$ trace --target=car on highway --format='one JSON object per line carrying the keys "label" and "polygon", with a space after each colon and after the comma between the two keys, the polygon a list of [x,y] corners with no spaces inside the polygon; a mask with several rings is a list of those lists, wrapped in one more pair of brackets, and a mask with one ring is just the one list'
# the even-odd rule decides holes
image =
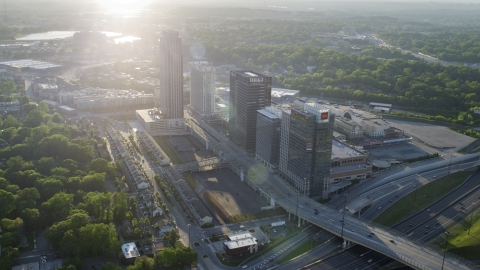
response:
{"label": "car on highway", "polygon": [[390,240],[391,243],[395,243],[395,241],[394,240]]}
{"label": "car on highway", "polygon": [[370,263],[374,260],[370,259],[366,262]]}
{"label": "car on highway", "polygon": [[241,268],[244,269],[245,269],[249,266],[245,265]]}

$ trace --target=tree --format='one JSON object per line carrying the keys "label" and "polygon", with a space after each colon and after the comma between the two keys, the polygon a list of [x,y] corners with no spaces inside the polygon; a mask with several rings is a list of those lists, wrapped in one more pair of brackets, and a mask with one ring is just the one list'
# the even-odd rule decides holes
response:
{"label": "tree", "polygon": [[127,270],[153,270],[154,268],[155,261],[153,259],[146,256],[136,257],[134,265],[127,267]]}
{"label": "tree", "polygon": [[68,194],[60,192],[54,195],[47,201],[42,204],[42,208],[44,211],[44,213],[47,223],[51,224],[56,221],[64,220],[68,215],[73,207],[72,203],[74,195],[72,194]]}
{"label": "tree", "polygon": [[17,131],[18,130],[14,127],[10,127],[5,129],[1,132],[1,138],[5,140],[5,141],[9,141],[16,135]]}
{"label": "tree", "polygon": [[163,239],[168,241],[170,244],[170,245],[174,247],[176,243],[180,238],[180,237],[179,233],[175,230],[173,228],[173,230],[167,233],[163,236]]}
{"label": "tree", "polygon": [[11,193],[7,191],[3,190],[0,189],[0,217],[2,217],[6,216],[6,214],[10,213],[15,207],[15,196]]}
{"label": "tree", "polygon": [[25,124],[26,125],[33,128],[40,126],[43,122],[46,122],[49,118],[50,116],[46,113],[43,111],[37,108],[29,112],[26,117]]}
{"label": "tree", "polygon": [[21,169],[24,162],[23,158],[20,156],[14,156],[16,157],[12,157],[7,160],[8,172],[8,174],[19,171]]}
{"label": "tree", "polygon": [[7,118],[4,119],[2,123],[2,127],[5,129],[11,127],[13,127],[18,128],[21,124],[21,122],[16,118],[11,115],[8,115]]}
{"label": "tree", "polygon": [[73,172],[74,171],[78,169],[78,165],[77,162],[71,159],[64,159],[60,164],[60,166],[68,169]]}
{"label": "tree", "polygon": [[133,218],[132,221],[132,226],[136,227],[138,223],[137,219],[135,218]]}
{"label": "tree", "polygon": [[32,187],[33,188],[26,188],[22,190],[17,191],[16,206],[17,212],[20,212],[27,208],[35,208],[37,200],[40,198],[40,194],[36,188]]}
{"label": "tree", "polygon": [[62,176],[66,177],[70,174],[70,170],[66,168],[60,167],[56,167],[51,170],[51,174],[54,175]]}
{"label": "tree", "polygon": [[38,105],[34,104],[26,103],[27,104],[23,104],[21,107],[22,112],[27,114],[32,111],[32,110],[37,109]]}
{"label": "tree", "polygon": [[142,232],[141,231],[137,226],[134,230],[134,235],[136,238],[140,238],[142,236]]}
{"label": "tree", "polygon": [[7,218],[3,218],[0,222],[1,227],[3,231],[10,232],[18,231],[23,227],[23,223],[24,224],[22,219],[17,217],[16,219],[12,220]]}
{"label": "tree", "polygon": [[66,150],[69,143],[68,138],[65,136],[61,134],[55,134],[44,138],[39,142],[37,147],[35,150],[35,155],[41,157],[55,157]]}
{"label": "tree", "polygon": [[38,209],[34,208],[26,208],[21,212],[20,216],[24,222],[25,226],[27,230],[32,230],[36,228],[38,228],[39,224],[38,223],[40,215],[40,213]]}
{"label": "tree", "polygon": [[114,173],[114,169],[111,167],[111,163],[105,159],[101,158],[95,158],[97,159],[93,159],[90,165],[91,170],[92,170],[98,173],[103,173],[112,174]]}
{"label": "tree", "polygon": [[52,117],[52,121],[56,123],[60,123],[64,120],[63,119],[60,115],[61,114],[55,113],[54,113]]}
{"label": "tree", "polygon": [[41,180],[41,184],[42,188],[41,187],[42,192],[42,196],[44,200],[46,200],[59,192],[63,190],[63,182],[59,180],[51,178],[46,178],[48,179]]}
{"label": "tree", "polygon": [[118,267],[118,266],[111,262],[107,262],[107,263],[101,266],[101,270],[122,270],[122,268]]}
{"label": "tree", "polygon": [[113,219],[116,223],[120,223],[121,222],[126,218],[126,214],[128,210],[127,205],[127,194],[122,192],[121,193],[115,192],[112,197],[113,209]]}
{"label": "tree", "polygon": [[38,172],[45,175],[49,175],[52,168],[53,169],[55,166],[55,162],[53,158],[51,157],[42,157],[38,162],[36,167]]}
{"label": "tree", "polygon": [[111,256],[117,254],[118,250],[119,250],[121,245],[118,241],[116,232],[115,228],[113,224],[92,224],[90,223],[79,229],[78,238],[77,244],[79,248],[81,257],[97,256],[101,254]]}
{"label": "tree", "polygon": [[19,253],[18,248],[16,248],[9,246],[7,246],[2,248],[2,256],[0,262],[0,270],[8,270],[12,269],[14,264],[14,260],[20,256],[20,251]]}
{"label": "tree", "polygon": [[38,109],[46,113],[49,113],[50,111],[47,103],[43,101],[41,101],[38,105]]}
{"label": "tree", "polygon": [[82,184],[83,190],[88,191],[100,191],[104,189],[105,175],[105,173],[93,173],[95,174],[90,174],[85,176],[82,180]]}
{"label": "tree", "polygon": [[77,257],[79,253],[79,248],[76,243],[78,242],[77,238],[74,233],[73,230],[68,230],[64,235],[60,243],[60,249],[63,255],[70,257]]}

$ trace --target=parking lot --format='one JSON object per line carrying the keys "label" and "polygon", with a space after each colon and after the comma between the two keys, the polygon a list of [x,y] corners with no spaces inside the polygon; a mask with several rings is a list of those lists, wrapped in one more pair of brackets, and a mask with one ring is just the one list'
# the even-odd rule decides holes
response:
{"label": "parking lot", "polygon": [[434,148],[450,148],[455,150],[453,151],[457,151],[468,145],[476,140],[470,137],[451,130],[447,127],[423,123],[401,121],[397,120],[389,119],[388,120],[393,126],[404,131],[406,135],[412,136]]}
{"label": "parking lot", "polygon": [[381,146],[368,149],[368,152],[377,159],[384,160],[392,159],[399,160],[404,160],[421,157],[430,154],[423,149],[413,144],[409,143],[403,143],[403,144],[387,146]]}

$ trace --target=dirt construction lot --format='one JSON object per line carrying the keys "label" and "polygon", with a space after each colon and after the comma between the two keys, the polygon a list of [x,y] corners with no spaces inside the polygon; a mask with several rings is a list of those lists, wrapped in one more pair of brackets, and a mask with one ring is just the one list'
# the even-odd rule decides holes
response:
{"label": "dirt construction lot", "polygon": [[475,139],[451,130],[447,127],[428,124],[424,123],[410,122],[401,121],[390,119],[387,120],[392,124],[392,126],[404,131],[406,135],[412,136],[425,143],[433,147],[438,148],[449,148],[457,151],[468,145],[474,141]]}
{"label": "dirt construction lot", "polygon": [[196,191],[199,196],[210,209],[211,211],[216,213],[217,216],[230,216],[253,213],[261,211],[260,207],[268,205],[267,201],[254,192],[248,185],[240,181],[239,177],[229,169],[223,169],[204,172],[194,173],[194,176],[197,182],[197,187]]}

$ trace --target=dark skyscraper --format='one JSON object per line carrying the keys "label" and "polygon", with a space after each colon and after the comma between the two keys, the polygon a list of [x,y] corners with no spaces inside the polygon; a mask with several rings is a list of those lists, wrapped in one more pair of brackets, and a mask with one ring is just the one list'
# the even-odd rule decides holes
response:
{"label": "dark skyscraper", "polygon": [[271,96],[272,78],[253,71],[230,71],[230,97],[229,116],[230,134],[248,153],[255,153],[256,141],[257,109],[258,110],[270,105],[271,101]]}
{"label": "dark skyscraper", "polygon": [[327,109],[318,104],[311,103],[304,106],[303,110],[299,109],[293,109],[290,111],[285,111],[282,117],[282,128],[280,148],[280,171],[292,182],[293,186],[303,194],[313,197],[328,198],[328,179],[330,171],[333,131],[333,117]]}
{"label": "dark skyscraper", "polygon": [[158,97],[162,115],[166,119],[171,119],[184,118],[183,109],[183,58],[181,40],[179,37],[178,32],[170,31],[163,31],[160,40],[160,85]]}

